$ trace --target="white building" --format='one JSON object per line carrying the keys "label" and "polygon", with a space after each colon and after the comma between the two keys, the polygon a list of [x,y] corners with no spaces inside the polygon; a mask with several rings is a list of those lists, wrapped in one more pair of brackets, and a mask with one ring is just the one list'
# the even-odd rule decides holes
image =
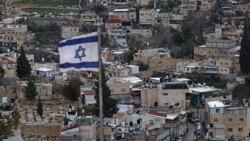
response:
{"label": "white building", "polygon": [[37,76],[46,77],[52,77],[50,78],[55,77],[55,70],[47,68],[40,68],[35,70],[37,75]]}
{"label": "white building", "polygon": [[86,90],[82,92],[84,93],[83,94],[85,97],[85,105],[92,105],[96,104],[95,94],[96,94],[95,90]]}
{"label": "white building", "polygon": [[131,70],[131,74],[134,75],[139,75],[139,66],[135,65],[128,65],[128,66]]}
{"label": "white building", "polygon": [[94,89],[93,91],[94,86],[85,86],[81,85],[80,88],[80,101],[81,105],[83,103],[86,105],[92,105],[96,104],[95,95],[96,93]]}

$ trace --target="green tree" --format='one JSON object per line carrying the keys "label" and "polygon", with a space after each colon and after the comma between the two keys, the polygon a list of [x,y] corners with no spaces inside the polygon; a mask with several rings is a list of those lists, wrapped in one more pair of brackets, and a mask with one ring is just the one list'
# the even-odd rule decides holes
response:
{"label": "green tree", "polygon": [[25,87],[25,96],[28,100],[32,100],[36,98],[34,97],[36,97],[38,93],[36,92],[36,88],[35,84],[33,80],[29,79],[28,84],[27,82],[27,87]]}
{"label": "green tree", "polygon": [[249,74],[250,72],[250,56],[249,58],[250,50],[250,44],[249,46],[250,38],[250,23],[249,18],[247,15],[244,25],[244,27],[243,32],[244,30],[243,36],[241,41],[240,58],[240,66],[242,73],[247,74]]}
{"label": "green tree", "polygon": [[17,64],[16,68],[17,76],[21,79],[28,78],[30,76],[31,72],[31,65],[26,56],[25,57],[25,53],[23,47],[21,47],[20,51],[20,55],[17,59]]}
{"label": "green tree", "polygon": [[16,109],[11,113],[11,117],[6,118],[3,120],[4,119],[0,119],[0,140],[6,139],[7,138],[13,135],[13,129],[17,129],[18,126],[20,122],[20,117],[21,117],[17,109]]}
{"label": "green tree", "polygon": [[6,139],[8,137],[12,135],[13,135],[12,127],[11,124],[10,120],[6,119],[8,120],[0,120],[0,140]]}
{"label": "green tree", "polygon": [[[103,97],[103,113],[104,117],[112,117],[113,115],[113,114],[117,113],[118,109],[117,105],[118,101],[117,100],[112,98],[111,96],[111,92],[109,88],[106,83],[107,79],[105,76],[105,70],[102,66],[102,87],[103,93],[102,91]],[[94,107],[94,112],[96,113],[94,113],[97,117],[99,114],[99,84],[97,81],[95,89],[96,91],[96,96],[95,94],[96,101],[96,105]]]}
{"label": "green tree", "polygon": [[209,17],[209,20],[213,22],[214,23],[220,23],[220,15],[217,13],[211,13]]}
{"label": "green tree", "polygon": [[183,45],[185,41],[183,37],[182,32],[174,29],[171,30],[172,34],[171,38],[173,43],[173,44],[178,46]]}
{"label": "green tree", "polygon": [[176,5],[176,3],[172,0],[168,0],[167,2],[167,6],[169,11],[172,11],[173,9]]}
{"label": "green tree", "polygon": [[2,19],[2,15],[3,15],[1,10],[0,13],[0,22]]}
{"label": "green tree", "polygon": [[150,9],[154,8],[154,1],[149,1],[148,6],[147,4],[145,8]]}
{"label": "green tree", "polygon": [[184,42],[186,43],[190,40],[193,40],[194,35],[193,32],[191,25],[188,23],[186,22],[181,25],[181,29],[183,37]]}
{"label": "green tree", "polygon": [[203,32],[203,23],[201,18],[200,18],[198,30],[197,35],[197,39],[196,37],[195,42],[199,45],[201,45],[205,43],[204,37],[203,34],[204,30]]}
{"label": "green tree", "polygon": [[95,13],[99,14],[107,11],[107,8],[105,6],[98,4],[97,5],[93,5],[95,6],[91,9],[94,11],[95,11]]}
{"label": "green tree", "polygon": [[236,27],[240,26],[241,22],[241,20],[237,19],[235,19],[234,22],[235,26],[238,26]]}
{"label": "green tree", "polygon": [[134,58],[134,54],[139,51],[137,50],[142,47],[142,43],[141,42],[136,40],[136,39],[132,37],[128,39],[128,44],[129,50],[130,51],[126,52],[126,62],[130,63]]}
{"label": "green tree", "polygon": [[243,98],[248,99],[250,98],[250,87],[247,85],[237,85],[232,91],[232,98],[235,100],[242,100]]}
{"label": "green tree", "polygon": [[245,14],[241,11],[237,11],[239,10],[235,11],[237,17],[238,16],[243,16]]}
{"label": "green tree", "polygon": [[38,116],[39,114],[42,119],[43,113],[43,104],[40,99],[39,97],[37,105],[37,110]]}
{"label": "green tree", "polygon": [[12,118],[11,119],[12,127],[15,129],[17,129],[18,125],[19,125],[21,116],[20,115],[18,109],[16,109],[12,112],[11,116]]}
{"label": "green tree", "polygon": [[142,61],[139,65],[139,70],[142,71],[148,70],[149,66],[148,64],[144,64]]}
{"label": "green tree", "polygon": [[5,71],[2,67],[1,65],[0,68],[0,78],[3,78],[5,73]]}
{"label": "green tree", "polygon": [[74,101],[78,100],[78,98],[80,95],[80,85],[81,85],[85,84],[77,77],[72,77],[74,78],[71,78],[68,85],[64,85],[62,88],[62,95],[63,95],[67,98]]}

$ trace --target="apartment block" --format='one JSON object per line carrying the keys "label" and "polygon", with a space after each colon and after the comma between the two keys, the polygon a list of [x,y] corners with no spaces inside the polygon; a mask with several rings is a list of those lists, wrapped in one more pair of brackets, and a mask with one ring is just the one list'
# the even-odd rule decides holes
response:
{"label": "apartment block", "polygon": [[61,33],[61,37],[65,39],[68,39],[73,37],[79,35],[79,27],[75,26],[62,26]]}
{"label": "apartment block", "polygon": [[156,102],[159,106],[163,106],[178,105],[182,109],[184,110],[186,106],[185,102],[186,94],[187,93],[189,92],[188,88],[186,84],[181,82],[166,82],[162,84],[159,84],[156,86],[152,84],[148,84],[148,86],[146,85],[141,91],[141,105],[145,105],[150,106],[154,105]]}
{"label": "apartment block", "polygon": [[132,21],[136,21],[136,10],[132,8],[128,8],[130,9],[115,9],[111,12],[109,13],[109,17],[113,17],[118,18],[122,21],[126,21],[130,22]]}
{"label": "apartment block", "polygon": [[222,57],[232,57],[239,54],[238,53],[240,48],[236,46],[236,42],[231,40],[213,40],[206,42],[206,45],[198,46],[199,47],[194,47],[194,59],[198,60],[201,59],[215,58]]}
{"label": "apartment block", "polygon": [[82,13],[80,17],[80,24],[83,25],[97,25],[98,22],[101,21],[99,16],[93,12],[84,12],[86,13]]}
{"label": "apartment block", "polygon": [[27,25],[15,24],[0,24],[0,46],[5,47],[10,47],[19,48],[27,39]]}
{"label": "apartment block", "polygon": [[250,119],[250,108],[248,107],[248,103],[245,104],[245,107],[233,106],[225,104],[225,102],[219,101],[208,101],[206,107],[208,115],[208,121],[209,123],[208,128],[208,132],[207,137],[211,139],[214,138],[222,138],[228,139],[233,136],[236,139],[242,140],[250,135],[250,123],[249,125]]}
{"label": "apartment block", "polygon": [[154,9],[141,9],[139,12],[139,20],[140,24],[153,24],[155,21],[156,14],[156,10]]}

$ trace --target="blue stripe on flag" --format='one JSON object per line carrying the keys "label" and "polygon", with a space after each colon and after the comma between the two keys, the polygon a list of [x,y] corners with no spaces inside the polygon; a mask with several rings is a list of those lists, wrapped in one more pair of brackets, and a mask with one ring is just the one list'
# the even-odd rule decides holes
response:
{"label": "blue stripe on flag", "polygon": [[99,63],[97,62],[82,62],[78,63],[64,63],[59,65],[60,67],[60,68],[64,69],[71,68],[71,67],[79,69],[84,68],[98,68],[99,67]]}
{"label": "blue stripe on flag", "polygon": [[59,43],[59,45],[57,46],[61,47],[68,46],[72,45],[85,43],[98,42],[98,36],[89,36],[91,37],[86,37],[75,39],[71,39],[67,40],[64,42]]}

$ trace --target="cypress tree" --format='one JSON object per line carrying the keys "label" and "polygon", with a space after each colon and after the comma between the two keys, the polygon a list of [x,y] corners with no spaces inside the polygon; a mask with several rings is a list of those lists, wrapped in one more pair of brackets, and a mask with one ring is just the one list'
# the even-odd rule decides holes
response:
{"label": "cypress tree", "polygon": [[18,129],[17,128],[20,122],[21,115],[20,115],[18,110],[16,109],[12,112],[11,117],[12,115],[12,125],[14,129]]}
{"label": "cypress tree", "polygon": [[29,80],[27,84],[27,87],[25,89],[25,96],[28,100],[32,100],[35,99],[36,95],[37,97],[36,87],[33,81],[31,80]]}
{"label": "cypress tree", "polygon": [[42,119],[43,111],[43,104],[40,99],[39,97],[37,105],[37,110],[38,116],[39,114]]}
{"label": "cypress tree", "polygon": [[[118,103],[118,101],[117,100],[112,98],[111,96],[111,92],[109,88],[106,83],[107,81],[107,79],[105,75],[105,70],[102,65],[102,83],[101,81],[102,85],[103,93],[102,92],[103,96],[103,117],[112,117],[113,115],[113,114],[117,113],[118,109],[117,105]],[[98,84],[99,82],[96,83],[96,89],[95,87],[96,93],[96,97],[95,95],[96,101],[97,102],[94,109],[95,115],[99,116],[99,84]]]}
{"label": "cypress tree", "polygon": [[0,78],[3,78],[5,73],[5,71],[2,67],[1,65],[0,68]]}
{"label": "cypress tree", "polygon": [[16,70],[17,76],[21,79],[28,78],[30,76],[31,72],[31,66],[26,56],[25,57],[25,53],[23,47],[21,47],[20,50],[20,55],[17,59],[17,63]]}
{"label": "cypress tree", "polygon": [[247,15],[244,25],[244,27],[243,32],[244,30],[243,36],[241,41],[240,58],[240,66],[242,73],[247,74],[249,75],[250,71],[250,44],[249,45],[250,41],[250,23],[249,18]]}

